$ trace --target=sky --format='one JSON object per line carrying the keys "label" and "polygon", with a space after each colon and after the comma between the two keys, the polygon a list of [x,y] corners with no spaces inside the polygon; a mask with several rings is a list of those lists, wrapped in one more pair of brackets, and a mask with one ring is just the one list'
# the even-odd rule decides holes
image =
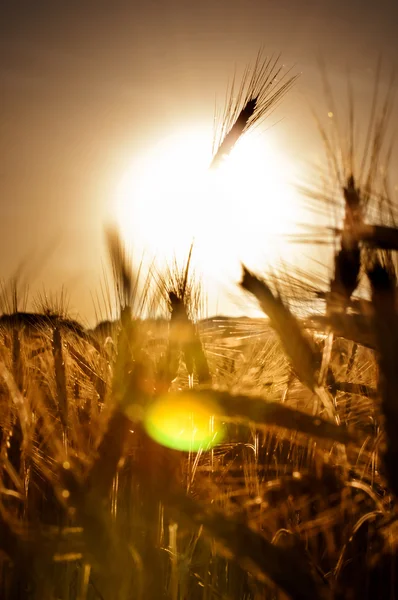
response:
{"label": "sky", "polygon": [[[322,150],[311,104],[322,117],[330,110],[322,93],[319,56],[324,62],[338,102],[344,95],[349,70],[356,96],[359,115],[369,110],[376,63],[380,54],[387,74],[398,58],[398,2],[394,0],[211,0],[143,0],[139,1],[101,0],[1,0],[0,11],[0,278],[7,281],[18,272],[34,292],[45,289],[56,293],[64,285],[69,294],[71,310],[90,322],[94,316],[92,296],[97,293],[106,259],[103,226],[116,216],[117,191],[127,171],[139,175],[142,156],[149,157],[158,143],[177,133],[212,129],[215,99],[221,104],[235,69],[253,61],[260,47],[268,54],[281,52],[284,64],[302,75],[276,112],[269,138],[289,164],[314,160]],[[224,289],[216,289],[222,273],[212,273],[210,312],[240,312]],[[215,261],[222,272],[223,263]]]}

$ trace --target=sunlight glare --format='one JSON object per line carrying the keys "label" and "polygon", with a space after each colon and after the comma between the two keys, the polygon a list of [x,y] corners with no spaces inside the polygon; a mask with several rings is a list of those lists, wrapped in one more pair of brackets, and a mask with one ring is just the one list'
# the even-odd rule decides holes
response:
{"label": "sunlight glare", "polygon": [[293,175],[290,163],[276,148],[272,149],[266,134],[246,134],[216,171],[209,171],[211,132],[200,129],[189,134],[185,133],[164,138],[148,152],[143,154],[124,174],[117,191],[117,218],[125,240],[155,256],[158,263],[171,262],[174,257],[182,261],[187,255],[190,244],[195,239],[194,264],[203,272],[217,278],[222,273],[238,273],[241,260],[254,267],[279,257],[283,245],[282,234],[292,232],[298,219],[298,195],[289,183]]}

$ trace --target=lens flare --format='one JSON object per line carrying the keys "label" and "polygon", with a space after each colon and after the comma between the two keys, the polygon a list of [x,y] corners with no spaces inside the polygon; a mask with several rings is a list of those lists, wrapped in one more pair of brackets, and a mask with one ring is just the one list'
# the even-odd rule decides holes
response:
{"label": "lens flare", "polygon": [[157,442],[167,447],[183,451],[190,451],[209,450],[221,441],[223,437],[223,427],[220,421],[221,415],[217,406],[210,397],[205,399],[201,396],[200,400],[189,394],[179,393],[175,394],[171,393],[157,399],[148,409],[144,419],[145,428],[149,436]]}

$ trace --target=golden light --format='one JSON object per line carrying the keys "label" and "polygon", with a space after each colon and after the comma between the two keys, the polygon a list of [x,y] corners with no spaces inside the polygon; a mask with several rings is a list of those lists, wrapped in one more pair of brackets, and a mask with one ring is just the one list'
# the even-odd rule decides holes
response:
{"label": "golden light", "polygon": [[271,133],[248,133],[240,140],[231,154],[217,170],[209,172],[211,132],[203,129],[164,138],[136,160],[124,174],[117,190],[117,218],[125,240],[155,256],[160,263],[186,257],[191,241],[195,240],[194,264],[200,271],[216,278],[227,273],[237,275],[242,260],[254,268],[279,257],[281,250],[287,249],[280,234],[293,232],[299,218],[298,197],[290,182],[294,175],[290,162],[271,142]]}

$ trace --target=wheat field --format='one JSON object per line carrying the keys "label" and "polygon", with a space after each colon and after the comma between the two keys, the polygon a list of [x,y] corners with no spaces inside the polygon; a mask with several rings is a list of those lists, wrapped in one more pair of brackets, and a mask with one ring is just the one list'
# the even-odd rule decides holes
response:
{"label": "wheat field", "polygon": [[[106,239],[113,278],[104,295],[118,306],[118,318],[101,321],[90,331],[68,316],[64,303],[39,299],[36,312],[24,312],[17,284],[4,284],[1,295],[0,339],[0,597],[48,600],[230,600],[395,598],[398,529],[395,496],[398,491],[398,367],[397,263],[398,237],[393,204],[384,168],[389,156],[388,119],[393,106],[391,94],[372,106],[363,153],[355,145],[352,105],[343,139],[337,125],[332,137],[321,128],[331,172],[325,187],[314,183],[305,189],[308,206],[322,213],[333,209],[339,226],[302,235],[304,242],[330,237],[331,276],[324,280],[298,270],[255,274],[243,265],[240,287],[264,313],[264,319],[201,318],[202,289],[190,268],[192,247],[183,269],[174,264],[165,273],[145,272],[129,259],[117,229],[107,228]],[[276,59],[262,59],[260,54],[252,70],[246,73],[237,94],[232,94],[215,137],[212,170],[227,156],[246,131],[258,125],[295,82],[297,77],[283,74]],[[160,398],[169,414],[182,404],[214,407],[222,436],[216,442],[176,449],[172,443],[158,443],[146,425],[148,415]],[[305,303],[305,316],[298,310]]]}

